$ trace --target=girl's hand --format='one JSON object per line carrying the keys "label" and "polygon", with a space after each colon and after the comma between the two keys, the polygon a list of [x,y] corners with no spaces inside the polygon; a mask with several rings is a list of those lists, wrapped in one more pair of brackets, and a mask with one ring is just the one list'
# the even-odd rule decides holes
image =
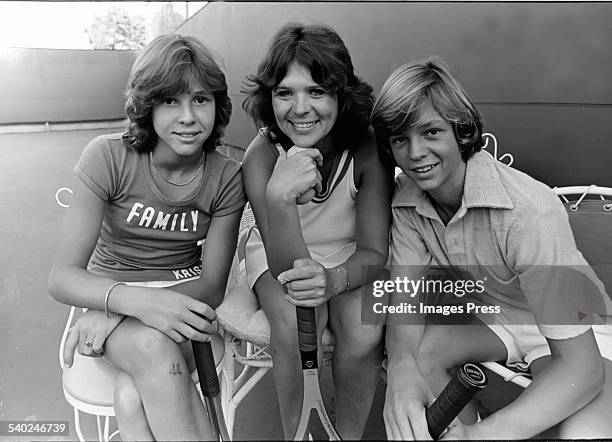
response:
{"label": "girl's hand", "polygon": [[302,150],[289,157],[284,150],[279,149],[279,155],[267,185],[266,192],[267,199],[272,201],[279,200],[285,201],[293,204],[298,203],[302,204],[310,200],[316,193],[321,191],[322,187],[322,179],[319,171],[317,167],[322,165],[323,157],[318,149],[313,148]]}
{"label": "girl's hand", "polygon": [[66,339],[63,352],[64,365],[67,369],[72,366],[74,359],[74,353],[76,348],[81,355],[91,357],[99,357],[103,355],[103,347],[108,337],[117,326],[125,317],[124,315],[118,315],[111,318],[107,318],[105,312],[89,309],[81,316],[69,330]]}
{"label": "girl's hand", "polygon": [[217,331],[215,311],[208,305],[191,297],[166,288],[147,288],[147,296],[134,314],[141,322],[162,332],[178,343],[183,343],[189,340],[208,342],[212,339],[211,335]]}
{"label": "girl's hand", "polygon": [[296,259],[293,268],[278,275],[278,281],[286,287],[288,294],[286,297],[289,302],[297,306],[308,307],[315,307],[325,304],[335,294],[332,285],[332,278],[329,270],[316,261],[309,259]]}

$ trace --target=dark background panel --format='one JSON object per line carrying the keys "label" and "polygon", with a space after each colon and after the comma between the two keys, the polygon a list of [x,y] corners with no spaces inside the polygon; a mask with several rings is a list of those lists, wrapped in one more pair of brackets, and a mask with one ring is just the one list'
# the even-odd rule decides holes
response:
{"label": "dark background panel", "polygon": [[612,135],[612,107],[586,106],[525,105],[491,104],[477,104],[484,117],[485,132],[492,132],[497,138],[500,155],[507,152],[514,156],[514,167],[551,186],[588,185],[612,186],[612,156],[610,142]]}
{"label": "dark background panel", "polygon": [[612,39],[612,3],[444,3],[428,2],[382,3],[378,2],[282,3],[243,3],[219,2],[209,4],[181,28],[181,32],[201,37],[221,54],[226,61],[233,91],[238,91],[241,75],[253,71],[274,32],[287,21],[322,22],[333,26],[345,40],[351,52],[357,72],[378,88],[393,69],[406,61],[435,54],[442,56],[463,81],[465,88],[473,90],[473,99],[492,101],[612,103],[610,43]]}
{"label": "dark background panel", "polygon": [[130,69],[136,55],[135,51],[37,49],[23,48],[0,48],[0,124],[48,122],[86,121],[123,118],[124,91]]}

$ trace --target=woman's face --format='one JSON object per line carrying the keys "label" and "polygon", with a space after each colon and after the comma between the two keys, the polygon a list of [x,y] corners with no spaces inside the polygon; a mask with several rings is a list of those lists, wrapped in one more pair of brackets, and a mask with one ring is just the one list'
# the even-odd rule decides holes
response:
{"label": "woman's face", "polygon": [[285,77],[272,91],[272,104],[275,117],[278,126],[283,133],[289,137],[295,146],[306,148],[313,147],[329,136],[338,116],[338,101],[336,95],[331,95],[322,87],[314,81],[308,68],[294,63],[290,67]]}

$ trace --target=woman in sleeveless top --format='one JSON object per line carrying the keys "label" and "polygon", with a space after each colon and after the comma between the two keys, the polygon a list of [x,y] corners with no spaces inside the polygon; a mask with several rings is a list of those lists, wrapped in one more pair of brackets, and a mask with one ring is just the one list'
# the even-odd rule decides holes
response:
{"label": "woman in sleeveless top", "polygon": [[274,372],[285,437],[292,440],[296,430],[302,400],[301,369],[299,361],[295,306],[316,307],[319,344],[324,326],[328,325],[337,340],[332,361],[336,403],[336,427],[344,439],[360,439],[371,407],[382,358],[382,324],[361,324],[361,289],[374,278],[365,266],[381,267],[387,260],[392,174],[379,162],[373,136],[368,130],[368,120],[373,101],[372,87],[355,76],[349,53],[340,37],[332,29],[318,25],[287,24],[278,32],[257,72],[250,76],[243,106],[260,129],[245,155],[243,166],[245,187],[258,227],[251,230],[246,249],[246,266],[249,284],[253,287],[270,322]]}

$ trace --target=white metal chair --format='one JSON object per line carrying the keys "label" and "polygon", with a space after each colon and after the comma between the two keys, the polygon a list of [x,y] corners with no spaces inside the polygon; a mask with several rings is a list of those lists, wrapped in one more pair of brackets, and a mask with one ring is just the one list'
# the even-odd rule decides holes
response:
{"label": "white metal chair", "polygon": [[115,379],[118,373],[117,369],[100,358],[91,358],[83,356],[76,352],[73,366],[68,369],[64,368],[63,352],[68,332],[72,324],[77,308],[73,306],[70,310],[69,316],[62,336],[59,351],[60,366],[63,370],[62,381],[64,396],[67,401],[73,408],[76,434],[81,442],[86,440],[81,427],[81,412],[95,416],[97,423],[98,440],[107,442],[117,435],[118,430],[110,434],[111,418],[115,416],[113,405],[113,393]]}
{"label": "white metal chair", "polygon": [[[119,370],[102,358],[93,358],[84,356],[75,351],[73,365],[69,368],[64,368],[63,353],[68,331],[72,325],[77,308],[73,306],[70,311],[61,340],[59,351],[59,361],[63,371],[62,376],[62,381],[64,396],[67,401],[73,408],[75,428],[79,441],[89,440],[85,436],[81,424],[81,413],[92,415],[96,417],[97,429],[97,438],[99,442],[108,442],[119,434],[119,430],[110,432],[113,425],[112,419],[115,415],[113,403],[113,396],[115,380]],[[222,336],[216,336],[212,343],[217,365],[218,375],[223,367],[223,360],[224,350]],[[191,376],[201,395],[197,374],[194,370]]]}
{"label": "white metal chair", "polygon": [[[217,319],[223,330],[225,349],[225,354],[221,375],[222,405],[227,427],[230,437],[232,437],[237,407],[247,395],[273,366],[272,359],[268,349],[270,341],[270,326],[264,311],[260,309],[255,295],[247,284],[244,257],[244,249],[250,230],[255,223],[252,211],[247,204],[241,220],[238,246],[223,303],[217,309]],[[324,366],[329,366],[334,339],[327,328],[323,334],[324,357]]]}

